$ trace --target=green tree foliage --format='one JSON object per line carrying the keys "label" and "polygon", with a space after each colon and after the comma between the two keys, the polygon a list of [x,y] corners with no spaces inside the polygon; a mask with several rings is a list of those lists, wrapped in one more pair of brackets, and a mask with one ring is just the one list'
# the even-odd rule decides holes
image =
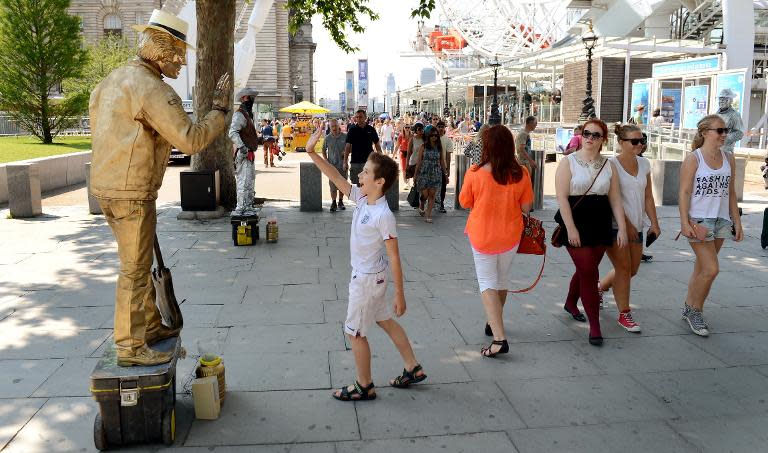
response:
{"label": "green tree foliage", "polygon": [[79,34],[80,18],[68,15],[69,0],[0,0],[0,80],[0,106],[22,127],[46,143],[52,143],[53,137],[74,123],[73,117],[81,111],[83,103],[88,101],[82,95],[53,100],[49,95],[55,91],[65,79],[79,76],[88,59]]}
{"label": "green tree foliage", "polygon": [[81,107],[80,113],[85,113],[88,108],[88,100],[93,89],[113,70],[121,66],[136,57],[137,48],[129,43],[122,37],[108,35],[93,45],[87,47],[88,59],[79,77],[67,78],[62,85],[63,91],[68,98],[76,98],[80,100],[85,100]]}
{"label": "green tree foliage", "polygon": [[[340,1],[336,0],[288,0],[286,6],[292,13],[289,22],[289,31],[294,34],[303,23],[311,21],[312,17],[317,14],[321,15],[323,27],[327,30],[336,44],[347,53],[357,52],[359,48],[350,46],[347,37],[347,26],[353,33],[361,33],[365,30],[358,18],[366,17],[373,22],[379,18],[378,14],[368,6],[369,0]],[[436,0],[418,0],[418,4],[411,12],[411,18],[419,17],[428,18],[435,7]]]}

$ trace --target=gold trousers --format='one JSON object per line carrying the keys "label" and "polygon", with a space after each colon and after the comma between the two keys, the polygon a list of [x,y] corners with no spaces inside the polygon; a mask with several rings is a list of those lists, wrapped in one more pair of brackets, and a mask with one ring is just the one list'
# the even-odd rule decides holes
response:
{"label": "gold trousers", "polygon": [[155,289],[151,277],[151,267],[153,263],[153,248],[156,223],[156,208],[155,201],[137,200],[121,200],[99,199],[99,203],[117,241],[120,264],[120,271],[116,288],[114,323],[114,342],[120,348],[128,348],[134,350],[144,345],[147,331],[152,332],[160,328],[161,316],[155,302]]}

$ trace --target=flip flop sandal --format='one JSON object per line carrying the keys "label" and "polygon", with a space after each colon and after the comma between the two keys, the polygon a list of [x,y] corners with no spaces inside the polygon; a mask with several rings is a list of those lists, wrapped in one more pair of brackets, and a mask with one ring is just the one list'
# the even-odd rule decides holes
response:
{"label": "flip flop sandal", "polygon": [[342,401],[356,401],[375,400],[377,395],[369,393],[375,388],[373,382],[366,387],[362,387],[357,380],[356,382],[355,380],[354,387],[350,392],[349,386],[345,386],[340,389],[340,394],[336,395],[335,391],[332,395],[335,399]]}
{"label": "flip flop sandal", "polygon": [[[399,388],[406,388],[410,385],[424,381],[427,377],[427,375],[423,373],[422,365],[418,364],[410,371],[403,369],[403,374],[395,378],[391,384],[392,387]],[[418,371],[422,371],[422,375],[417,375]]]}
{"label": "flip flop sandal", "polygon": [[425,222],[429,224],[432,224],[433,222],[434,221],[430,218],[426,218],[428,219],[425,219]]}

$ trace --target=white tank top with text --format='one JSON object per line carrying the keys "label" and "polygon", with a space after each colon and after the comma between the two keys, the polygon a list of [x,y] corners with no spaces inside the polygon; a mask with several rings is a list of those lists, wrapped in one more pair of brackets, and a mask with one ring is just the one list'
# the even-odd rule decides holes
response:
{"label": "white tank top with text", "polygon": [[709,167],[699,149],[694,151],[698,164],[693,183],[689,213],[692,218],[718,218],[729,219],[729,196],[731,180],[731,167],[726,154],[721,151],[723,162],[722,166],[716,170]]}

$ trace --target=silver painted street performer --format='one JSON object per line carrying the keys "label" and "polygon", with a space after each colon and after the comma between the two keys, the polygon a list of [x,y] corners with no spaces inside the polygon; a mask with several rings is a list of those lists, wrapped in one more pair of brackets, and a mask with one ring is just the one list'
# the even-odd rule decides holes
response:
{"label": "silver painted street performer", "polygon": [[718,94],[719,104],[719,109],[717,113],[723,120],[726,126],[729,130],[726,137],[724,145],[720,149],[725,152],[733,153],[734,149],[736,143],[744,137],[744,126],[740,113],[733,108],[733,101],[737,95],[731,88],[725,88]]}
{"label": "silver painted street performer", "polygon": [[[255,155],[259,145],[258,136],[253,119],[253,105],[257,92],[250,88],[242,88],[235,97],[240,103],[238,110],[233,115],[228,134],[233,143],[236,174],[237,204],[235,210],[231,212],[231,216],[239,216],[248,217],[257,215],[254,205]],[[265,152],[265,165],[266,161],[266,150]]]}
{"label": "silver painted street performer", "polygon": [[133,26],[140,34],[138,58],[111,72],[92,92],[89,105],[92,134],[92,154],[91,191],[96,197],[117,241],[120,269],[116,290],[114,325],[114,337],[119,366],[143,365],[147,366],[170,362],[173,354],[152,350],[149,346],[161,340],[178,335],[178,331],[162,325],[150,272],[153,261],[153,247],[156,223],[156,201],[173,145],[186,154],[199,153],[225,130],[231,95],[229,75],[225,74],[219,79],[213,95],[213,110],[195,123],[191,122],[181,105],[181,100],[172,88],[162,80],[163,76],[176,79],[182,65],[186,64],[186,50],[193,47],[185,41],[188,23],[162,10],[154,10],[147,25]]}

